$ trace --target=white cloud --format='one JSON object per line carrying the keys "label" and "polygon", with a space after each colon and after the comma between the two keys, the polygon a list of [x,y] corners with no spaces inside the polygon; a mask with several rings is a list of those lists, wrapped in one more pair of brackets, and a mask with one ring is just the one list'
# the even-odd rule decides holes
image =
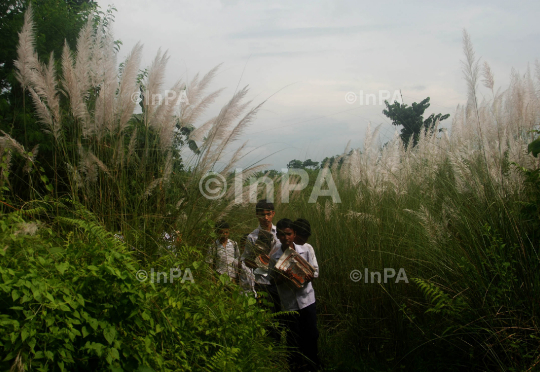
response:
{"label": "white cloud", "polygon": [[160,46],[171,54],[167,76],[168,86],[180,77],[190,79],[198,72],[204,73],[219,63],[225,63],[211,88],[227,88],[208,116],[214,114],[233,94],[237,86],[250,85],[250,97],[257,102],[270,98],[244,137],[255,150],[248,159],[253,162],[274,152],[280,151],[263,162],[271,162],[279,169],[294,157],[318,160],[341,152],[350,138],[354,147],[360,147],[367,123],[384,123],[381,131],[383,138],[389,139],[396,130],[381,113],[384,106],[356,106],[345,102],[346,92],[374,92],[401,89],[406,103],[410,104],[431,96],[430,112],[454,113],[455,105],[466,101],[466,87],[460,70],[462,29],[467,28],[471,35],[477,54],[491,64],[498,85],[506,85],[512,66],[523,73],[528,63],[538,57],[540,26],[536,19],[540,9],[540,1],[521,1],[519,5],[500,0],[438,2],[415,0],[405,2],[336,0],[312,1],[254,1],[232,0],[211,1],[139,0],[99,1],[102,8],[112,1],[116,6],[115,36],[124,42],[121,57],[139,40],[145,44],[143,63],[148,66]]}

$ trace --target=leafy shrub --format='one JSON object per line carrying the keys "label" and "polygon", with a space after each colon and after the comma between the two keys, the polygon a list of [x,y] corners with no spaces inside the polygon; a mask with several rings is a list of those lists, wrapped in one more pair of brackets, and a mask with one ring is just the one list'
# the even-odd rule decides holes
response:
{"label": "leafy shrub", "polygon": [[[101,227],[88,212],[83,211],[85,218],[56,217],[47,225],[38,221],[29,221],[19,211],[0,217],[0,347],[4,356],[0,361],[0,369],[6,370],[13,366],[18,370],[59,371],[69,370],[88,371],[102,370],[121,371],[225,370],[230,371],[273,369],[279,358],[278,350],[266,336],[267,315],[254,305],[255,299],[244,296],[223,277],[216,284],[212,283],[197,260],[186,265],[173,255],[165,255],[154,266],[154,271],[167,271],[171,268],[190,269],[194,280],[175,280],[171,283],[140,282],[134,274],[141,268],[133,257],[132,250]],[[180,253],[187,252],[192,256],[195,251],[185,246]]]}

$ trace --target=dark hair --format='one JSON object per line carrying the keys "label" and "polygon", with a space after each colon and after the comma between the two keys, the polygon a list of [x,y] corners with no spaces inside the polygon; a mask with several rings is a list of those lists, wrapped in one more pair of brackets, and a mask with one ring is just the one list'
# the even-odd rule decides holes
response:
{"label": "dark hair", "polygon": [[271,202],[269,202],[265,199],[261,199],[263,200],[259,200],[256,205],[256,213],[261,212],[262,212],[265,210],[274,211],[274,204]]}
{"label": "dark hair", "polygon": [[311,236],[311,229],[309,221],[301,218],[296,220],[293,224],[293,229],[297,235],[299,235],[306,238]]}
{"label": "dark hair", "polygon": [[280,220],[279,220],[276,225],[276,228],[278,232],[282,232],[285,230],[283,229],[289,228],[294,230],[293,227],[293,221],[289,219],[285,218]]}
{"label": "dark hair", "polygon": [[215,231],[218,232],[219,230],[228,229],[230,228],[230,226],[226,221],[222,220],[220,221],[218,221],[215,225]]}

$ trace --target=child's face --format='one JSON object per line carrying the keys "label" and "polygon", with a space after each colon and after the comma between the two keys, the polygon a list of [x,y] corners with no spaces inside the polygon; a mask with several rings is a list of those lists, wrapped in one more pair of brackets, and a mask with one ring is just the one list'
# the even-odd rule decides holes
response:
{"label": "child's face", "polygon": [[278,230],[277,234],[277,238],[278,238],[282,245],[282,247],[293,247],[293,243],[295,239],[296,236],[293,230],[289,228],[285,228],[283,231],[279,230]]}
{"label": "child's face", "polygon": [[229,236],[229,229],[220,229],[222,230],[218,230],[218,234],[220,242],[226,242]]}
{"label": "child's face", "polygon": [[275,214],[275,211],[265,210],[261,211],[257,211],[256,215],[260,225],[263,229],[268,230],[272,225],[272,220]]}
{"label": "child's face", "polygon": [[294,244],[295,243],[298,245],[303,245],[307,243],[309,237],[298,235],[297,234],[294,240]]}

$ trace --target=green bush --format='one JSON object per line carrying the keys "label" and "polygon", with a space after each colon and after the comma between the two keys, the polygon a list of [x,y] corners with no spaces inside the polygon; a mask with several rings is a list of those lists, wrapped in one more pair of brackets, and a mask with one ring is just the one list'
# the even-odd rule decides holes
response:
{"label": "green bush", "polygon": [[[27,219],[24,214],[17,212],[0,217],[0,348],[3,357],[0,361],[0,369],[51,371],[56,370],[93,371],[107,369],[114,371],[141,371],[214,370],[237,371],[272,369],[279,360],[280,352],[266,336],[265,326],[269,323],[268,315],[255,306],[255,299],[244,296],[222,276],[216,285],[197,260],[188,265],[172,254],[163,255],[153,268],[156,272],[178,267],[186,274],[170,283],[139,282],[135,275],[141,268],[133,258],[133,251],[101,227],[88,212],[80,209],[79,218],[57,217],[47,223]],[[179,248],[179,257],[193,257],[197,251],[188,247]]]}

